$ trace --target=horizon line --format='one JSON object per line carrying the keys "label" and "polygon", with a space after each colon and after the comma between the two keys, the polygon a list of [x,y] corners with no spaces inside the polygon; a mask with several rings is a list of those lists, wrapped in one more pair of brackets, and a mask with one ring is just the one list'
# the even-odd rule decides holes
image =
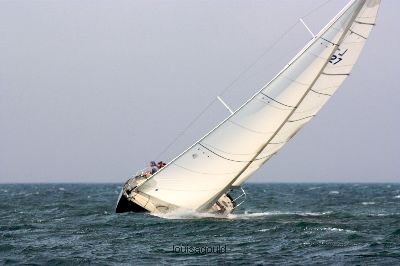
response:
{"label": "horizon line", "polygon": [[[295,181],[268,181],[264,182],[249,182],[243,185],[256,184],[400,184],[400,181],[333,181]],[[125,182],[97,181],[70,181],[72,182],[66,181],[52,181],[40,182],[42,181],[34,182],[4,182],[0,181],[0,185],[25,185],[34,184],[38,185],[43,184],[96,184],[122,184]]]}

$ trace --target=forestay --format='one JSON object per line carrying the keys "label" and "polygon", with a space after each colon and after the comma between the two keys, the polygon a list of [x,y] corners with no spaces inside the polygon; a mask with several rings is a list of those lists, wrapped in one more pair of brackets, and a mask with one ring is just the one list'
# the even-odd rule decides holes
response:
{"label": "forestay", "polygon": [[215,128],[139,187],[141,192],[170,204],[183,208],[198,210],[207,210],[224,193],[233,185],[240,185],[256,170],[269,159],[301,129],[305,124],[311,120],[342,83],[349,74],[361,51],[374,25],[380,1],[376,0],[356,0],[350,2],[328,25],[299,52],[281,72],[235,112]]}

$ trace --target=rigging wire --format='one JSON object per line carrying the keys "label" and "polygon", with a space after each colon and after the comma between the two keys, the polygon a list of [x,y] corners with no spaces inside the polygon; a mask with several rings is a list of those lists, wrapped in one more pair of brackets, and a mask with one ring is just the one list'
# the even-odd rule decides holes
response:
{"label": "rigging wire", "polygon": [[163,149],[160,153],[156,156],[157,160],[160,160],[164,154],[168,151],[170,147],[176,143],[187,131],[188,129],[192,127],[194,123],[198,121],[202,116],[217,100],[217,98],[215,98],[206,106],[203,109],[185,128]]}
{"label": "rigging wire", "polygon": [[[294,29],[298,22],[297,22],[292,25],[273,43],[252,63],[245,69],[232,81],[222,90],[216,95],[222,95],[229,91],[233,86],[235,84],[248,72],[266,55],[287,35]],[[194,123],[198,121],[207,110],[216,102],[218,98],[214,98],[211,102],[209,102],[193,120],[174,138],[157,156],[156,158],[160,159],[169,149],[173,145],[191,128]]]}
{"label": "rigging wire", "polygon": [[333,0],[328,0],[322,3],[318,6],[311,10],[302,17],[300,18],[304,18],[309,16],[317,11],[332,1]]}
{"label": "rigging wire", "polygon": [[[281,35],[270,45],[266,48],[262,54],[261,54],[250,64],[234,79],[216,95],[222,95],[226,93],[246,74],[263,58],[275,48],[299,23],[299,21],[295,21],[297,22],[293,24]],[[157,160],[160,160],[171,147],[191,128],[217,100],[218,98],[214,96],[214,99],[207,104],[191,121],[161,152],[156,156]],[[332,1],[333,0],[327,0],[322,3],[307,13],[300,18],[306,18]]]}

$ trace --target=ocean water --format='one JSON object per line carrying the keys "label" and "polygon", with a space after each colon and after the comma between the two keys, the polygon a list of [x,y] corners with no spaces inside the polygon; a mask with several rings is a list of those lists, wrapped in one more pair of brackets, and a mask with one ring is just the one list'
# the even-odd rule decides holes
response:
{"label": "ocean water", "polygon": [[246,186],[247,200],[229,216],[223,217],[192,213],[182,213],[159,217],[142,213],[114,214],[114,208],[122,184],[42,184],[38,185],[2,184],[0,190],[0,264],[33,265],[87,265],[144,265],[148,264],[217,265],[223,264],[296,265],[306,264],[323,265],[329,264],[340,265],[356,264],[363,265],[400,265],[400,184],[250,184]]}

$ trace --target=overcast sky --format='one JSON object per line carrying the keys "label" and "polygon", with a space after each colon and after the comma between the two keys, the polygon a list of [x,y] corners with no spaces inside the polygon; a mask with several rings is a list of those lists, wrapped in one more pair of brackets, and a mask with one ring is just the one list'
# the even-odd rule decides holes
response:
{"label": "overcast sky", "polygon": [[[309,32],[297,21],[301,16],[316,33],[346,4],[347,0],[333,0],[316,10],[325,0],[306,0],[176,1],[92,0],[82,1],[62,0],[36,1],[0,0],[0,182],[122,182],[157,156],[223,90],[240,77],[222,97],[235,109],[276,74],[310,39]],[[398,12],[400,8],[400,1],[383,0],[377,24],[352,74],[334,96],[315,118],[250,180],[256,182],[399,182],[399,137],[400,121],[398,113],[400,67]],[[165,160],[171,159],[228,115],[227,111],[218,101],[161,157]],[[245,71],[251,64],[255,64],[249,71]],[[294,25],[287,35],[282,35]]]}

